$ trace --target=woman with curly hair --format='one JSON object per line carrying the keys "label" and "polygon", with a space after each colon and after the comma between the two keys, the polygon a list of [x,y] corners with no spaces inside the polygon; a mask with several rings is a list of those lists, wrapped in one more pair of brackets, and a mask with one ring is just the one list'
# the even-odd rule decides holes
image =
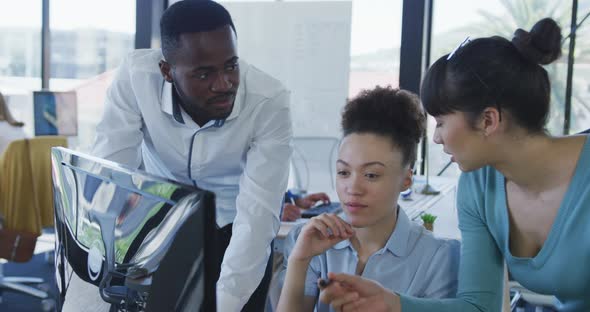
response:
{"label": "woman with curly hair", "polygon": [[323,214],[292,230],[285,242],[286,276],[277,311],[314,311],[329,311],[331,307],[318,301],[319,290],[318,279],[326,280],[328,272],[339,272],[353,274],[377,281],[389,290],[419,297],[434,298],[452,297],[456,294],[459,251],[459,243],[455,240],[438,239],[418,224],[411,221],[405,213],[397,204],[399,194],[410,187],[412,182],[412,167],[416,157],[416,149],[425,129],[425,116],[417,96],[405,90],[378,87],[372,90],[364,91],[345,106],[342,118],[343,137],[339,150],[337,165],[336,190],[345,215]]}

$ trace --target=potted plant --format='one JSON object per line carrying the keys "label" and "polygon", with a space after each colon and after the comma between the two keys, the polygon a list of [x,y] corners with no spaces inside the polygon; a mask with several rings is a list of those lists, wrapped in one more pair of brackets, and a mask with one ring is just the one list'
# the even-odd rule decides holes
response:
{"label": "potted plant", "polygon": [[437,217],[431,214],[426,213],[421,215],[421,218],[423,222],[423,226],[428,230],[433,231],[433,224]]}

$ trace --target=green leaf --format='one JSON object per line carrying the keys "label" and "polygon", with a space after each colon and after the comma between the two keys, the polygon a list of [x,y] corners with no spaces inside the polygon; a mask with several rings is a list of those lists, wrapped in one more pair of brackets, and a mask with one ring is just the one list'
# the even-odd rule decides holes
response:
{"label": "green leaf", "polygon": [[421,214],[421,219],[422,219],[424,223],[434,223],[434,222],[436,219],[438,217],[431,214],[426,213],[422,215]]}

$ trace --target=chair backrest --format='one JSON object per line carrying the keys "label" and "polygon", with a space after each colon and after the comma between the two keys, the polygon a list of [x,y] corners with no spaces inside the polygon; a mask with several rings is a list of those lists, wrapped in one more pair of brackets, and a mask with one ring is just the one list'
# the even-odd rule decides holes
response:
{"label": "chair backrest", "polygon": [[315,192],[329,192],[335,190],[335,174],[336,162],[338,154],[339,139],[334,137],[294,137],[293,141],[294,149],[291,166],[291,171],[293,184],[291,186],[300,190]]}
{"label": "chair backrest", "polygon": [[67,138],[60,136],[43,136],[30,139],[12,141],[0,158],[0,211],[5,217],[5,228],[32,233],[41,233],[42,227],[53,226],[53,194],[51,172],[51,162],[50,153],[53,146],[67,146]]}

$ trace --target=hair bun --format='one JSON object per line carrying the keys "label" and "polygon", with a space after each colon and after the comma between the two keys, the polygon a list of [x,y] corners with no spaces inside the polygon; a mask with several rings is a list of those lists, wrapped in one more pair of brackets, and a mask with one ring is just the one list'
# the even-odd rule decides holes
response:
{"label": "hair bun", "polygon": [[523,56],[533,62],[545,65],[552,62],[561,56],[561,42],[562,38],[561,34],[561,30],[558,24],[551,18],[544,18],[536,23],[529,32],[519,28],[515,31],[512,43]]}

